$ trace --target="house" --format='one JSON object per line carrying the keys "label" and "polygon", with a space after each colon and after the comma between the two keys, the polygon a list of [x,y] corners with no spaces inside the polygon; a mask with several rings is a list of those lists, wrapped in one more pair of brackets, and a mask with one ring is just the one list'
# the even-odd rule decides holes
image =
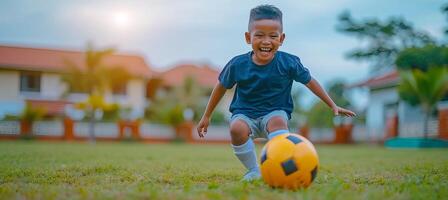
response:
{"label": "house", "polygon": [[[81,51],[13,46],[0,46],[0,119],[7,114],[18,114],[23,108],[26,101],[35,106],[43,107],[47,110],[48,114],[55,115],[62,115],[67,109],[66,105],[85,100],[88,95],[84,92],[72,92],[66,93],[68,85],[61,80],[63,74],[68,72],[66,63],[70,62],[81,68],[85,68],[85,53]],[[143,111],[147,103],[146,92],[147,84],[152,75],[150,68],[142,57],[138,55],[122,54],[114,54],[104,59],[104,65],[109,65],[122,66],[129,72],[132,77],[127,83],[118,89],[110,89],[106,91],[105,97],[107,101],[119,103],[123,106],[131,108],[133,117],[143,116]]]}
{"label": "house", "polygon": [[[81,68],[85,67],[85,53],[81,51],[0,45],[0,138],[16,139],[20,135],[27,135],[32,128],[34,136],[44,139],[88,139],[89,123],[77,120],[83,117],[84,113],[73,108],[74,103],[86,100],[88,96],[87,92],[77,91],[67,91],[68,86],[62,79],[66,73],[70,72],[67,66],[68,61]],[[159,94],[165,92],[183,84],[184,80],[188,77],[194,78],[200,86],[211,92],[216,83],[219,72],[208,65],[181,64],[164,71],[152,71],[141,56],[119,53],[104,58],[104,66],[123,66],[133,78],[121,87],[106,90],[105,99],[109,102],[119,103],[123,107],[128,107],[132,110],[130,118],[142,117],[146,108],[151,105],[151,100]],[[130,134],[134,137],[151,141],[166,141],[176,137],[171,127],[149,121],[118,120],[98,122],[95,127],[95,136],[106,140],[113,139],[121,139]],[[34,107],[44,108],[48,116],[69,116],[73,119],[68,118],[52,120],[39,120],[30,125],[22,126],[22,121],[12,120],[2,120],[5,115],[18,115],[24,108],[26,103],[30,103]],[[228,126],[212,125],[209,129],[212,134],[207,137],[207,141],[229,141]],[[193,125],[190,121],[182,130],[182,134],[188,135],[187,140],[195,141],[197,135],[193,133]],[[227,112],[232,95],[226,95],[218,107],[223,113]],[[205,93],[201,101],[205,104],[210,96]]]}
{"label": "house", "polygon": [[[355,84],[349,87],[366,87],[369,91],[369,101],[367,105],[366,116],[366,121],[367,131],[370,139],[381,141],[387,138],[398,136],[404,138],[419,137],[423,136],[423,125],[424,115],[420,107],[412,106],[401,100],[397,91],[397,87],[399,84],[399,71],[393,70],[382,74],[371,77],[364,81]],[[448,122],[443,122],[442,109],[447,109],[445,105],[446,98],[439,103],[438,110],[430,116],[429,125],[429,137],[439,137],[444,134]]]}
{"label": "house", "polygon": [[[207,65],[187,64],[178,64],[164,71],[154,72],[153,81],[154,82],[158,81],[156,90],[157,94],[153,94],[160,97],[164,96],[167,92],[173,89],[173,88],[182,86],[187,78],[191,78],[199,85],[210,93],[215,85],[217,81],[217,79],[219,72]],[[151,90],[149,93],[153,93]]]}
{"label": "house", "polygon": [[180,64],[165,71],[159,74],[159,78],[163,79],[163,87],[172,87],[182,85],[185,79],[188,77],[194,78],[198,83],[200,85],[206,88],[211,89],[214,87],[217,82],[219,72],[215,69],[208,65],[181,64]]}
{"label": "house", "polygon": [[[174,88],[182,85],[187,78],[191,78],[195,80],[203,89],[205,89],[206,93],[201,99],[202,104],[206,105],[209,99],[211,93],[214,87],[218,81],[219,71],[216,69],[206,64],[180,64],[174,66],[167,70],[162,72],[154,72],[157,73],[152,80],[160,79],[160,86],[157,95],[162,96],[168,91]],[[231,115],[228,109],[232,99],[233,95],[229,92],[231,94],[226,94],[218,105],[216,109],[217,110],[225,114],[229,117]]]}

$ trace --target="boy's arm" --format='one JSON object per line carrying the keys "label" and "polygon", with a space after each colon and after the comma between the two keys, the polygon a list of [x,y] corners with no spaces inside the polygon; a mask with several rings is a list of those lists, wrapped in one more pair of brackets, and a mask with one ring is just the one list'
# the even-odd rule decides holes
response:
{"label": "boy's arm", "polygon": [[306,85],[309,89],[325,103],[332,109],[334,114],[337,115],[341,114],[343,115],[352,117],[357,115],[355,113],[347,109],[342,108],[336,105],[330,97],[320,85],[314,78],[310,78],[312,79]]}
{"label": "boy's arm", "polygon": [[209,100],[204,113],[199,123],[198,124],[197,130],[198,134],[200,137],[204,137],[207,132],[207,128],[209,124],[210,120],[210,118],[216,106],[219,102],[225,93],[227,89],[222,85],[218,82],[215,86],[212,92]]}

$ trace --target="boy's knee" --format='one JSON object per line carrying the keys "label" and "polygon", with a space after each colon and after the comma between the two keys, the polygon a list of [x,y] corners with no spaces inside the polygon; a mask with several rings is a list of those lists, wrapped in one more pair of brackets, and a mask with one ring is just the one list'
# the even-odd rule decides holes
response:
{"label": "boy's knee", "polygon": [[235,120],[231,125],[230,130],[231,134],[236,136],[237,135],[249,135],[250,133],[250,129],[246,122],[245,122],[241,120]]}
{"label": "boy's knee", "polygon": [[235,145],[237,145],[245,143],[248,138],[250,133],[250,129],[247,123],[241,120],[236,120],[231,124],[230,129],[230,131],[232,139],[232,143]]}
{"label": "boy's knee", "polygon": [[274,116],[268,121],[267,126],[267,131],[270,133],[279,130],[288,130],[287,124],[285,120],[282,117],[278,116]]}

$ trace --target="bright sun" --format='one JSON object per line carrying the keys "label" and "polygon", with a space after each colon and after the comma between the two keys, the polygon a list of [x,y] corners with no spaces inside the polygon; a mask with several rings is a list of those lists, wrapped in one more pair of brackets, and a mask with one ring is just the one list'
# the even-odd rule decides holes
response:
{"label": "bright sun", "polygon": [[128,13],[124,12],[118,12],[114,14],[113,19],[114,22],[116,26],[120,28],[124,28],[128,26],[130,22],[130,18]]}

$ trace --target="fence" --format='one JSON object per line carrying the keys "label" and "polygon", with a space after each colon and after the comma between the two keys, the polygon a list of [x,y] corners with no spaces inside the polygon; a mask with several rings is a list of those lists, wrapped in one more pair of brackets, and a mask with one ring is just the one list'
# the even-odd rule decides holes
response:
{"label": "fence", "polygon": [[[168,125],[145,122],[96,122],[94,128],[95,138],[99,139],[116,140],[127,138],[134,138],[147,141],[169,141],[179,137],[179,130]],[[69,139],[80,140],[89,138],[89,122],[83,121],[61,120],[56,120],[52,121],[37,121],[32,124],[32,135],[38,138],[53,139]],[[200,138],[195,132],[195,128],[191,123],[191,126],[186,126],[187,130],[183,132],[188,136],[182,138],[190,142],[230,142],[229,125],[211,125],[208,129],[208,135],[204,138]],[[20,121],[0,121],[0,137],[18,137],[24,134],[22,129],[28,130]],[[311,129],[310,140],[314,142],[329,142],[334,140],[334,129]],[[354,141],[363,141],[364,137],[364,127],[355,126],[353,135]],[[299,132],[292,129],[291,132]]]}
{"label": "fence", "polygon": [[[423,121],[414,121],[412,122],[408,122],[404,125],[398,125],[399,129],[399,136],[402,137],[408,137],[406,138],[413,137],[423,137],[424,127]],[[428,137],[435,137],[438,135],[439,125],[439,121],[436,119],[431,118],[428,122]]]}
{"label": "fence", "polygon": [[[180,129],[168,125],[145,122],[96,122],[94,128],[95,136],[97,139],[118,140],[128,138],[133,138],[146,141],[169,141],[180,137],[189,142],[230,142],[230,137],[228,125],[211,125],[208,129],[208,135],[204,138],[200,138],[195,132],[195,128],[193,124],[188,124]],[[89,138],[89,123],[84,121],[58,120],[52,121],[38,121],[34,122],[31,129],[27,129],[24,124],[18,121],[0,121],[0,138],[17,138],[25,134],[26,130],[31,130],[34,137],[48,139],[68,139],[81,140]],[[369,135],[365,126],[361,125],[355,125],[346,130],[347,138],[338,142],[337,129],[327,128],[311,128],[308,134],[302,132],[299,134],[306,135],[312,142],[325,143],[335,142],[339,143],[356,142],[375,142],[385,140],[384,135],[373,138]],[[415,123],[400,126],[400,133],[406,133],[405,137],[410,137],[421,136],[422,123]],[[431,120],[429,126],[431,137],[437,136],[437,130],[441,129],[438,120]],[[300,131],[292,129],[291,132],[299,133]]]}
{"label": "fence", "polygon": [[0,121],[0,134],[5,135],[19,135],[20,133],[20,122],[18,121]]}
{"label": "fence", "polygon": [[[18,121],[0,121],[0,138],[18,138],[24,135],[31,135],[37,138],[52,139],[68,139],[81,140],[89,138],[90,123],[83,121],[74,121],[65,119],[67,120],[41,121],[36,121],[31,125]],[[169,125],[145,122],[95,122],[94,127],[94,133],[96,139],[118,140],[122,139],[131,138],[150,141],[169,141],[177,138],[179,134],[175,131],[186,131],[176,129]],[[227,127],[222,126],[211,126],[209,130],[214,133],[203,139],[198,139],[197,134],[193,134],[193,126],[187,126],[188,130],[184,134],[190,135],[193,140],[204,141],[231,141],[229,140]]]}

